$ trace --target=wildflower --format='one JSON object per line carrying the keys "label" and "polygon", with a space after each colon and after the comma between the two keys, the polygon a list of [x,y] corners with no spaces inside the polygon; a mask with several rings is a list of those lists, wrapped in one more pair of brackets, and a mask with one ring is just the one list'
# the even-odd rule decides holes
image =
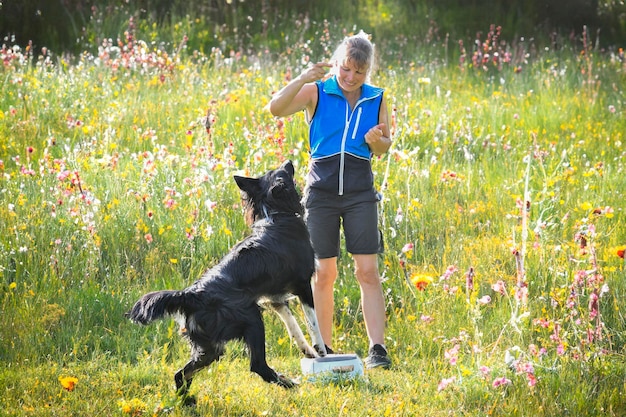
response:
{"label": "wildflower", "polygon": [[434,319],[433,320],[432,316],[422,314],[420,318],[420,320],[424,323],[429,323],[433,321]]}
{"label": "wildflower", "polygon": [[403,220],[403,212],[401,207],[398,207],[395,218],[394,219],[396,223],[401,223]]}
{"label": "wildflower", "polygon": [[144,235],[144,237],[147,243],[151,243],[153,242],[153,238],[151,234],[149,233],[148,233]]}
{"label": "wildflower", "polygon": [[215,202],[209,199],[206,199],[204,203],[205,206],[209,212],[213,212],[213,211],[217,206],[217,202]]}
{"label": "wildflower", "polygon": [[147,409],[147,405],[141,400],[137,398],[134,398],[130,400],[120,400],[118,403],[123,414],[127,414],[133,416],[138,416],[143,414]]}
{"label": "wildflower", "polygon": [[460,350],[460,345],[457,343],[450,349],[444,352],[444,357],[448,360],[451,365],[455,365],[457,363],[458,359],[458,354]]}
{"label": "wildflower", "polygon": [[609,287],[606,283],[602,285],[600,292],[600,296],[602,296],[607,293],[609,292]]}
{"label": "wildflower", "polygon": [[71,171],[67,170],[63,170],[65,171],[61,171],[58,175],[57,173],[57,180],[62,181],[63,181],[71,175]]}
{"label": "wildflower", "polygon": [[443,291],[448,294],[451,295],[456,295],[459,289],[458,286],[451,286],[447,284],[444,283],[442,287]]}
{"label": "wildflower", "polygon": [[622,245],[616,249],[616,255],[620,258],[624,259],[625,257],[626,245]]}
{"label": "wildflower", "polygon": [[441,182],[445,183],[449,183],[453,181],[455,181],[459,182],[463,181],[465,177],[462,175],[450,170],[445,170],[442,174],[440,178]]}
{"label": "wildflower", "polygon": [[9,286],[9,289],[12,290],[16,288],[17,286],[16,282],[11,282]]}
{"label": "wildflower", "polygon": [[492,290],[504,296],[506,293],[505,285],[504,281],[500,280],[499,280],[491,286]]}
{"label": "wildflower", "polygon": [[493,382],[492,386],[495,388],[511,384],[511,380],[510,380],[505,377],[499,377],[501,378],[496,378]]}
{"label": "wildflower", "polygon": [[411,277],[411,282],[418,290],[423,291],[431,282],[432,284],[432,277],[429,276],[424,274],[413,274]]}
{"label": "wildflower", "polygon": [[412,242],[408,242],[410,243],[405,244],[402,249],[402,253],[406,253],[411,252],[414,248],[414,246]]}
{"label": "wildflower", "polygon": [[69,377],[59,377],[59,381],[63,387],[65,389],[69,391],[73,391],[75,387],[78,382],[78,378],[67,376]]}
{"label": "wildflower", "polygon": [[175,200],[172,198],[165,198],[163,202],[165,207],[172,210],[176,207],[176,200]]}
{"label": "wildflower", "polygon": [[491,372],[491,370],[489,367],[482,365],[479,369],[483,377],[488,377]]}
{"label": "wildflower", "polygon": [[598,300],[599,298],[596,288],[593,293],[590,294],[588,303],[589,315],[590,320],[593,319],[598,316],[599,312]]}
{"label": "wildflower", "polygon": [[458,271],[458,268],[454,265],[449,265],[443,275],[440,277],[440,281],[447,280],[456,272]]}
{"label": "wildflower", "polygon": [[478,299],[478,303],[482,305],[485,305],[490,303],[491,301],[491,297],[488,295],[486,295]]}
{"label": "wildflower", "polygon": [[616,111],[616,109],[614,105],[610,105],[609,104],[608,109],[611,113],[615,113]]}
{"label": "wildflower", "polygon": [[528,288],[527,286],[523,286],[516,289],[515,296],[516,299],[524,304],[526,304],[528,299]]}
{"label": "wildflower", "polygon": [[455,382],[456,378],[453,376],[454,377],[446,378],[443,379],[439,382],[438,387],[438,391],[441,391],[445,389],[451,384]]}
{"label": "wildflower", "polygon": [[466,280],[466,289],[468,294],[472,292],[474,287],[474,272],[473,267],[470,267],[468,271],[465,276]]}

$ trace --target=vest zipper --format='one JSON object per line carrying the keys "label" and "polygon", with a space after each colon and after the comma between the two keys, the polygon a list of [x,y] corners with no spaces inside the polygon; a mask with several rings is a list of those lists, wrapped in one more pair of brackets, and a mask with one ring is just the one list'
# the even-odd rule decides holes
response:
{"label": "vest zipper", "polygon": [[354,109],[350,113],[350,106],[347,100],[345,100],[346,108],[345,118],[346,120],[342,138],[340,156],[339,179],[339,184],[338,195],[343,197],[344,191],[344,182],[345,160],[345,147],[351,120],[354,114],[354,110],[358,109],[356,122],[351,138],[355,140],[357,131],[359,126],[362,109],[359,105],[363,102],[373,98],[370,97],[360,99],[356,103]]}
{"label": "vest zipper", "polygon": [[357,131],[359,127],[361,114],[362,114],[362,109],[360,106],[358,109],[357,118],[355,124],[355,126],[353,130],[351,139],[353,139],[353,141],[356,137]]}
{"label": "vest zipper", "polygon": [[340,157],[339,178],[339,184],[338,195],[341,196],[344,194],[344,181],[345,159],[345,146],[348,133],[350,125],[351,114],[349,118],[349,105],[346,99],[346,103],[345,122],[344,129],[342,137]]}

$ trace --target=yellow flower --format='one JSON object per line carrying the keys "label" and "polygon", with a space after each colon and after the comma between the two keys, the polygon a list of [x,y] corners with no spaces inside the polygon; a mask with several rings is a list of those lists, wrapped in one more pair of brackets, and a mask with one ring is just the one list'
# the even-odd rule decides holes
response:
{"label": "yellow flower", "polygon": [[424,274],[417,274],[417,273],[412,275],[410,279],[412,284],[419,290],[421,291],[425,290],[425,289],[433,280],[431,276]]}
{"label": "yellow flower", "polygon": [[69,377],[59,377],[59,381],[63,387],[65,389],[69,391],[73,391],[75,387],[78,382],[78,378],[67,376]]}
{"label": "yellow flower", "polygon": [[122,400],[118,401],[118,405],[123,414],[127,414],[133,416],[139,416],[145,413],[147,409],[146,403],[141,400],[137,398],[133,398],[130,400]]}

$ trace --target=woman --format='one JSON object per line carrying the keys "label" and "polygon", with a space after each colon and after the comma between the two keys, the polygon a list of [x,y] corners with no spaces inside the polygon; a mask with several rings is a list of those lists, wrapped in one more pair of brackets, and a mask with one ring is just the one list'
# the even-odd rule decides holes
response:
{"label": "woman", "polygon": [[344,39],[335,52],[330,62],[319,62],[304,71],[273,96],[269,105],[272,115],[283,117],[304,110],[308,125],[311,158],[305,193],[306,220],[319,263],[313,281],[314,303],[323,338],[327,346],[331,346],[334,304],[333,289],[337,274],[337,258],[340,252],[340,228],[343,224],[346,249],[352,255],[361,292],[361,303],[370,346],[365,363],[367,368],[381,367],[388,368],[391,364],[384,342],[385,321],[385,304],[377,261],[377,254],[382,246],[378,229],[377,212],[378,195],[374,187],[370,156],[386,153],[391,145],[388,112],[382,89],[368,84],[374,58],[374,48],[366,34],[362,32]]}

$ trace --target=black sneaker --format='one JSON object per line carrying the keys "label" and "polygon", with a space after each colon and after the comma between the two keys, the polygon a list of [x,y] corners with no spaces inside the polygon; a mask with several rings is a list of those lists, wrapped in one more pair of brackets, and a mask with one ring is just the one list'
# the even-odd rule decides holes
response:
{"label": "black sneaker", "polygon": [[334,354],[334,351],[327,345],[325,345],[325,347],[327,354]]}
{"label": "black sneaker", "polygon": [[365,358],[364,362],[367,369],[371,369],[375,368],[380,367],[387,369],[391,366],[391,360],[389,359],[387,350],[380,344],[376,344],[370,348],[369,352],[368,357]]}

